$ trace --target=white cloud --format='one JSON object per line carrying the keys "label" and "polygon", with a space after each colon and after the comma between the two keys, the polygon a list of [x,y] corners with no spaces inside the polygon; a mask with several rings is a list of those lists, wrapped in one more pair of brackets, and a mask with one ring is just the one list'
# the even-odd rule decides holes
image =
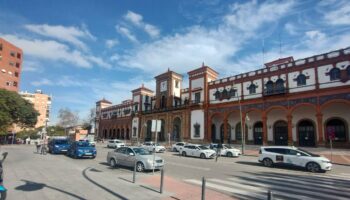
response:
{"label": "white cloud", "polygon": [[277,2],[268,1],[260,4],[255,0],[242,4],[236,3],[231,6],[231,13],[225,16],[225,20],[227,24],[239,30],[243,31],[247,33],[253,32],[259,28],[264,24],[270,22],[276,22],[291,9],[293,5],[293,1],[281,1],[283,2],[275,1]]}
{"label": "white cloud", "polygon": [[118,54],[114,54],[110,57],[110,61],[118,61],[120,59],[120,55]]}
{"label": "white cloud", "polygon": [[59,25],[55,26],[54,26],[46,24],[39,25],[29,24],[24,27],[28,30],[41,35],[52,38],[62,41],[70,43],[84,50],[87,50],[88,48],[85,43],[80,40],[81,39],[95,39],[95,37],[85,28],[71,27],[73,26],[67,27]]}
{"label": "white cloud", "polygon": [[25,59],[27,60],[24,60],[22,71],[27,72],[34,72],[38,73],[43,71],[40,63],[36,61]]}
{"label": "white cloud", "polygon": [[324,1],[326,2],[321,1],[320,4],[320,6],[325,6],[326,9],[324,9],[324,18],[326,21],[326,23],[333,25],[350,25],[350,5],[348,1]]}
{"label": "white cloud", "polygon": [[46,78],[44,78],[42,79],[37,81],[33,81],[31,84],[34,86],[51,86],[55,84],[50,80]]}
{"label": "white cloud", "polygon": [[[200,66],[203,61],[208,65],[213,67],[222,74],[226,74],[232,71],[233,62],[232,58],[237,52],[243,48],[245,43],[255,36],[253,33],[257,30],[269,23],[273,23],[286,15],[293,4],[292,2],[286,2],[278,3],[269,1],[259,5],[256,1],[240,4],[234,4],[229,14],[225,15],[221,24],[213,28],[206,28],[198,26],[189,27],[183,33],[179,33],[172,35],[163,37],[155,41],[137,46],[137,48],[122,56],[119,60],[119,64],[125,67],[141,69],[151,74],[160,73],[170,67],[170,69],[181,73],[187,73],[188,71]],[[242,67],[235,66],[239,69],[233,69],[239,72]]]}
{"label": "white cloud", "polygon": [[126,15],[124,17],[125,20],[130,22],[137,27],[138,27],[144,30],[150,37],[155,38],[159,36],[160,32],[160,30],[155,26],[144,22],[143,20],[143,16],[137,13],[130,11],[128,11]]}
{"label": "white cloud", "polygon": [[102,67],[109,68],[112,66],[98,57],[82,53],[82,52],[77,50],[71,49],[66,45],[53,40],[49,40],[29,39],[14,35],[0,35],[0,36],[14,44],[19,47],[22,48],[26,55],[32,56],[37,58],[50,60],[55,61],[61,61],[73,64],[76,66],[84,68],[91,68],[93,64],[98,65]]}
{"label": "white cloud", "polygon": [[109,39],[107,40],[106,41],[106,47],[110,49],[117,45],[118,43],[119,45],[119,41],[116,39]]}
{"label": "white cloud", "polygon": [[324,40],[326,36],[325,34],[317,30],[311,30],[313,31],[308,31],[304,34],[311,40],[318,40],[316,41]]}
{"label": "white cloud", "polygon": [[119,33],[130,40],[131,41],[135,43],[138,43],[138,41],[135,35],[131,33],[131,32],[128,28],[121,26],[118,25],[115,27],[118,33]]}
{"label": "white cloud", "polygon": [[284,27],[287,32],[291,35],[297,35],[297,30],[296,26],[291,23],[286,23]]}

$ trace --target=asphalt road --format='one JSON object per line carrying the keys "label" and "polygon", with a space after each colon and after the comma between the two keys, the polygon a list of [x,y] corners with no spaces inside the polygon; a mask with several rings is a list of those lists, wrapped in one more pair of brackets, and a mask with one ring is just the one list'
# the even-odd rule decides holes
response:
{"label": "asphalt road", "polygon": [[[98,156],[94,159],[74,159],[61,155],[49,155],[44,156],[34,153],[34,146],[2,146],[0,150],[9,152],[8,158],[5,162],[5,186],[9,188],[8,199],[159,199],[163,197],[152,191],[131,183],[132,175],[132,170],[123,168],[111,169],[106,162],[107,152],[112,150],[100,145],[97,146]],[[166,175],[191,184],[200,185],[202,177],[206,178],[208,188],[242,199],[266,199],[266,191],[271,189],[276,199],[350,199],[350,167],[335,165],[331,172],[314,174],[307,172],[302,169],[284,168],[267,168],[260,165],[257,161],[257,157],[245,156],[234,158],[220,157],[216,163],[214,159],[204,159],[179,156],[176,152],[167,152],[158,154],[164,158],[166,163],[165,170]],[[138,174],[138,176],[152,176],[152,172]]]}

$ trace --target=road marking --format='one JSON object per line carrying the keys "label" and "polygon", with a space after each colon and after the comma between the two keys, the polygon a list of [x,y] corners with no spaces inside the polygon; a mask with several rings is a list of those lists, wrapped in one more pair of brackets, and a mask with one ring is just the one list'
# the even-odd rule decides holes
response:
{"label": "road marking", "polygon": [[[240,188],[245,189],[251,190],[263,193],[267,193],[270,187],[272,186],[266,185],[262,187],[260,187],[252,186],[247,184],[237,183],[231,181],[227,181],[216,179],[209,179],[209,181],[211,181],[221,183],[223,184],[232,186]],[[307,196],[293,194],[294,199],[295,197],[299,199],[308,200],[312,200],[312,198],[306,197]],[[289,194],[284,192],[278,191],[273,191],[274,194],[287,197],[291,195]]]}
{"label": "road marking", "polygon": [[[254,199],[266,199],[266,195],[258,194],[254,193],[252,197],[252,193],[250,192],[245,191],[232,188],[227,187],[220,185],[215,184],[208,182],[207,181],[206,186],[217,190],[224,191],[232,193],[234,193],[234,195],[238,195],[251,196],[253,200]],[[187,182],[198,185],[202,185],[202,181],[197,180],[193,179],[188,179],[184,181]]]}
{"label": "road marking", "polygon": [[[324,193],[310,191],[293,188],[296,185],[284,183],[282,181],[278,181],[266,180],[268,182],[274,182],[276,185],[271,186],[276,190],[286,190],[292,192],[296,192],[292,195],[296,195],[295,193],[299,193],[305,195],[310,195],[315,196],[321,198],[327,197],[327,199],[333,199],[334,197],[334,195],[328,195]],[[266,187],[266,184],[258,182],[251,182],[251,184],[256,185],[262,187]],[[337,197],[338,200],[348,200],[348,198]],[[230,180],[236,180],[233,178],[227,178]],[[249,178],[249,179],[254,180],[253,178]],[[286,185],[284,186],[279,186],[281,185]],[[286,186],[288,187],[285,187]]]}
{"label": "road marking", "polygon": [[203,170],[208,171],[212,170],[210,168],[198,167],[190,165],[183,164],[171,162],[166,162],[166,166],[168,164],[182,167],[186,167],[189,168]]}

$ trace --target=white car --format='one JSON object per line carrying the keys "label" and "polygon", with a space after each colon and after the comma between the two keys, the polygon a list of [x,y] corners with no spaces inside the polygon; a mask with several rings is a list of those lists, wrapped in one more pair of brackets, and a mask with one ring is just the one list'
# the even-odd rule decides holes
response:
{"label": "white car", "polygon": [[259,155],[259,162],[263,163],[263,165],[267,167],[271,167],[276,164],[290,165],[295,166],[302,167],[311,172],[322,172],[331,170],[332,166],[330,160],[326,158],[306,151],[295,147],[283,146],[266,146],[260,148]]}
{"label": "white car", "polygon": [[179,152],[182,147],[187,143],[184,142],[178,142],[174,144],[173,143],[171,150],[174,152]]}
{"label": "white car", "polygon": [[146,142],[140,146],[142,147],[150,152],[151,152],[155,151],[156,153],[165,152],[166,150],[167,149],[163,146],[158,144],[159,143],[155,144],[154,142]]}
{"label": "white car", "polygon": [[203,159],[209,158],[213,158],[216,156],[216,152],[214,150],[210,149],[207,147],[202,145],[188,144],[189,145],[184,145],[184,147],[180,149],[180,154],[183,156],[188,156],[199,157]]}
{"label": "white car", "polygon": [[125,143],[120,140],[114,139],[110,140],[109,140],[107,144],[107,147],[110,148],[118,148],[126,146]]}
{"label": "white car", "polygon": [[[221,156],[234,157],[239,157],[240,154],[241,156],[241,151],[239,149],[235,148],[232,146],[227,144],[223,144],[221,150],[220,149],[220,154]],[[218,144],[210,144],[209,148],[214,150],[217,151]]]}

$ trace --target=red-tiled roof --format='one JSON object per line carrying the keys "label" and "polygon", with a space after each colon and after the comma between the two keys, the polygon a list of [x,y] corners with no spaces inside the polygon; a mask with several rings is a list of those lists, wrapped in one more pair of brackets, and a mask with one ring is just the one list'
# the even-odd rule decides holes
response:
{"label": "red-tiled roof", "polygon": [[266,63],[265,64],[266,67],[271,67],[275,65],[285,64],[286,63],[293,62],[294,60],[292,56],[284,58],[281,58],[277,60],[276,60]]}

